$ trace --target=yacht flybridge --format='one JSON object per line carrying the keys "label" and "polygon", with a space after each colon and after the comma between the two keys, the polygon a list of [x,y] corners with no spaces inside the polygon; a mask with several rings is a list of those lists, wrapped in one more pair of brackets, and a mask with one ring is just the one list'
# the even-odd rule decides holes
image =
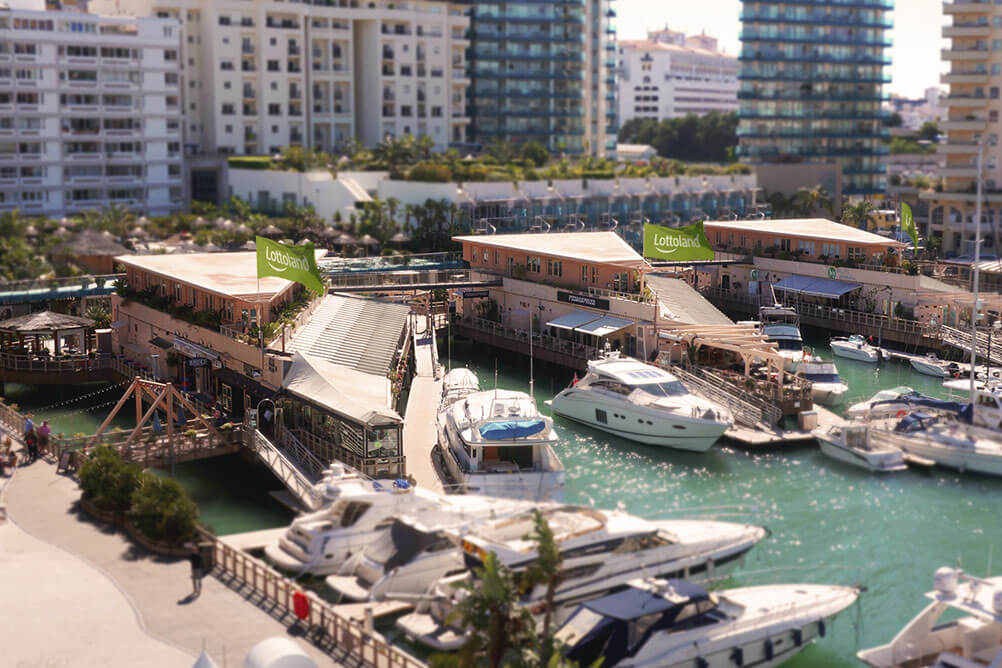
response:
{"label": "yacht flybridge", "polygon": [[620,356],[618,352],[606,351],[601,357],[588,363],[588,373],[579,381],[563,390],[548,403],[555,414],[636,442],[685,450],[703,452],[709,449],[734,422],[729,411],[712,402],[690,394],[678,379],[667,371],[632,358]]}
{"label": "yacht flybridge", "polygon": [[673,668],[749,666],[771,668],[789,660],[826,634],[826,628],[836,615],[856,600],[859,590],[851,587],[794,584],[736,588],[713,593],[686,581],[646,579],[631,582],[628,589],[582,604],[557,632],[556,637],[565,647],[565,656],[579,665],[588,665],[602,657],[604,666],[639,668]]}
{"label": "yacht flybridge", "polygon": [[[858,658],[872,668],[898,668],[904,666],[911,668],[982,668],[1002,666],[1002,577],[983,579],[970,576],[960,570],[944,567],[935,571],[934,590],[925,596],[933,601],[899,632],[891,642],[885,645],[863,650],[858,653]],[[951,613],[952,621],[937,623],[946,613]]]}
{"label": "yacht flybridge", "polygon": [[562,500],[564,488],[564,468],[553,448],[560,442],[550,418],[540,414],[533,399],[526,393],[504,390],[493,390],[469,393],[450,404],[444,404],[438,418],[438,436],[446,478],[443,482],[446,489],[458,492],[542,501]]}
{"label": "yacht flybridge", "polygon": [[[648,521],[620,511],[605,511],[573,506],[556,506],[542,510],[563,558],[562,578],[554,594],[554,619],[559,624],[579,604],[625,585],[632,579],[648,576],[684,577],[704,580],[724,573],[767,534],[766,530],[758,526],[711,521]],[[533,513],[529,512],[479,524],[460,537],[468,573],[440,579],[419,602],[415,612],[398,619],[397,625],[408,637],[437,650],[456,650],[465,640],[465,631],[451,613],[466,592],[460,586],[473,578],[476,569],[482,567],[488,553],[494,553],[501,564],[518,574],[532,566],[537,558],[534,542],[528,537],[533,531]],[[523,592],[520,603],[531,611],[536,610],[547,594],[545,585]]]}

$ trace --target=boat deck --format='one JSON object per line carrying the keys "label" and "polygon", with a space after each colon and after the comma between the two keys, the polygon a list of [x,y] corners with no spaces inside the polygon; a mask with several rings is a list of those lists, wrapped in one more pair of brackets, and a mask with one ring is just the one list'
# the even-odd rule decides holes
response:
{"label": "boat deck", "polygon": [[[911,353],[885,348],[879,348],[882,358],[887,359],[892,359],[905,362],[910,364],[911,359],[924,359],[927,355],[920,353]],[[958,362],[957,365],[962,375],[969,375],[970,371],[970,363]],[[982,362],[980,366],[984,367]]]}

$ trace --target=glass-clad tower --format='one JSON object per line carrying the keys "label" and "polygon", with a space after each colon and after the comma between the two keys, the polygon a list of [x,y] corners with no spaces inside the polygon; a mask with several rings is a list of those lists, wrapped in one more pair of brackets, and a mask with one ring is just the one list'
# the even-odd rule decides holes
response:
{"label": "glass-clad tower", "polygon": [[740,66],[739,157],[746,162],[822,162],[834,160],[842,165],[844,195],[866,196],[884,193],[886,166],[882,158],[888,151],[881,141],[887,135],[881,103],[886,99],[881,86],[891,80],[884,67],[891,63],[887,53],[891,23],[888,13],[893,7],[893,0],[743,0]]}
{"label": "glass-clad tower", "polygon": [[471,140],[485,146],[498,140],[518,143],[534,140],[542,143],[555,152],[604,154],[615,147],[615,31],[611,23],[615,15],[608,0],[472,0],[468,3],[470,19],[468,63],[471,85],[468,95]]}

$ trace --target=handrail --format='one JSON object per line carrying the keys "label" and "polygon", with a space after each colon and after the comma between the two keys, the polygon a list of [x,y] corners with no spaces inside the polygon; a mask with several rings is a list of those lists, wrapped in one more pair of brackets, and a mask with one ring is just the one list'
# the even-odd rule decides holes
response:
{"label": "handrail", "polygon": [[[948,326],[942,325],[939,329],[941,340],[945,343],[961,350],[969,355],[972,345],[972,336],[970,332]],[[988,358],[988,351],[992,348],[991,343],[996,343],[995,350],[991,350],[991,358],[988,363],[1002,366],[1002,339],[996,342],[988,333],[978,331],[977,336],[977,356],[984,360]]]}
{"label": "handrail", "polygon": [[214,564],[225,576],[239,580],[261,597],[262,604],[285,615],[294,614],[296,594],[305,595],[309,604],[307,616],[301,622],[310,628],[311,632],[321,632],[325,641],[317,645],[323,649],[346,653],[367,665],[379,668],[425,668],[426,664],[385,641],[383,637],[363,624],[345,617],[333,606],[310,591],[302,591],[300,585],[248,554],[231,546],[206,531],[201,531],[201,539],[213,545]]}
{"label": "handrail", "polygon": [[709,400],[724,404],[732,413],[736,421],[749,427],[755,427],[762,424],[774,425],[778,420],[778,416],[773,422],[768,422],[774,415],[767,415],[763,408],[752,403],[734,394],[735,388],[723,388],[709,380],[674,365],[669,370],[686,386],[688,390]]}
{"label": "handrail", "polygon": [[[54,289],[74,285],[83,289],[92,289],[90,283],[94,283],[95,288],[112,287],[114,281],[125,278],[126,274],[114,274],[84,275],[80,276],[28,279],[9,281],[0,281],[0,294],[24,290],[39,289]],[[86,281],[88,285],[82,285]]]}
{"label": "handrail", "polygon": [[278,436],[277,446],[285,450],[289,454],[297,458],[300,465],[304,467],[318,479],[321,477],[327,466],[318,458],[287,428],[283,425],[277,425],[276,433]]}
{"label": "handrail", "polygon": [[270,441],[260,431],[256,429],[248,436],[245,431],[245,444],[264,463],[271,469],[289,491],[310,510],[316,507],[317,500],[313,482]]}
{"label": "handrail", "polygon": [[[597,359],[598,354],[598,348],[559,339],[533,331],[533,346],[587,360]],[[455,324],[469,326],[501,338],[528,343],[528,332],[510,327],[506,327],[498,323],[481,318],[463,318]]]}

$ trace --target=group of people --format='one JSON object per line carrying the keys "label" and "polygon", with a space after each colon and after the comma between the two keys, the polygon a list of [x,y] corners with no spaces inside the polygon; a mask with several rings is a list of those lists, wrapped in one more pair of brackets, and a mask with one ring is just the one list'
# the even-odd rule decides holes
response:
{"label": "group of people", "polygon": [[23,433],[23,440],[25,444],[27,452],[25,463],[30,464],[37,460],[40,455],[47,453],[49,442],[49,438],[51,431],[47,420],[44,420],[40,426],[36,427],[33,422],[29,414],[26,418]]}

